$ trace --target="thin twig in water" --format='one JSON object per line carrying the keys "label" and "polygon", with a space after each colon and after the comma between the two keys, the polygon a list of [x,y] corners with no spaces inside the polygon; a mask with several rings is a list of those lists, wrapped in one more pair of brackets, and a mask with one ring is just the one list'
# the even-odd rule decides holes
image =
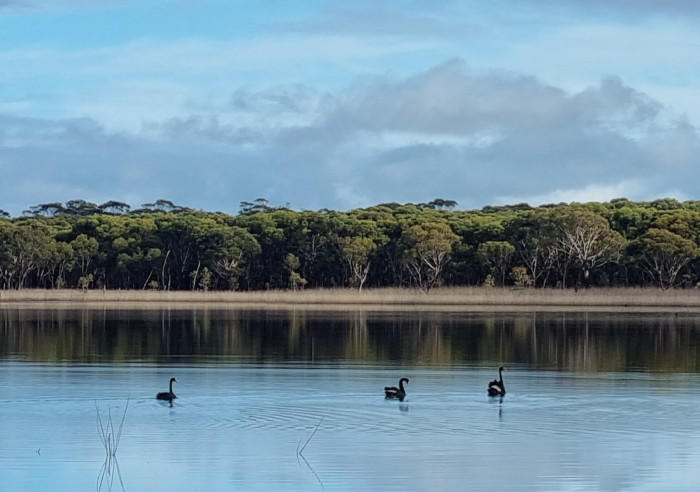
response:
{"label": "thin twig in water", "polygon": [[319,422],[316,426],[314,430],[309,437],[302,448],[297,453],[303,457],[303,452],[317,431],[323,420],[323,418],[321,418]]}
{"label": "thin twig in water", "polygon": [[115,442],[115,453],[116,451],[117,446],[118,447],[122,433],[124,423],[129,404],[129,399],[127,399],[127,400],[122,418],[119,427]]}
{"label": "thin twig in water", "polygon": [[324,485],[319,476],[314,469],[307,460],[303,454],[303,452],[315,434],[318,430],[322,422],[323,422],[323,418],[321,418],[312,432],[307,439],[304,444],[300,450],[301,439],[298,443],[297,448],[297,459],[300,464],[299,458],[301,458],[312,473],[315,477],[323,490]]}
{"label": "thin twig in water", "polygon": [[117,475],[119,479],[120,484],[123,491],[125,491],[125,489],[118,463],[115,456],[114,464],[115,462],[115,467],[117,471]]}
{"label": "thin twig in water", "polygon": [[[98,475],[96,486],[97,490],[101,490],[104,483],[109,491],[112,489],[114,483],[115,469],[122,489],[125,490],[120,470],[116,456],[129,404],[129,399],[127,399],[123,415],[119,426],[116,433],[111,415],[111,409],[108,410],[108,417],[104,424],[101,416],[100,411],[95,400],[97,427],[99,436],[103,445],[105,452],[105,460]],[[105,477],[109,478],[105,483]]]}
{"label": "thin twig in water", "polygon": [[314,469],[302,454],[300,454],[301,458],[309,469],[313,474],[321,486],[322,489],[325,489],[324,485],[322,481]]}

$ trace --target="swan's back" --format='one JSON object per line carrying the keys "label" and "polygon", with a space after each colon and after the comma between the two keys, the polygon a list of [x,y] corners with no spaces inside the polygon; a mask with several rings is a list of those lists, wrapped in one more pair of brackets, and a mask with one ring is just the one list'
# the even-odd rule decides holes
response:
{"label": "swan's back", "polygon": [[505,369],[502,365],[499,369],[499,379],[492,380],[488,385],[488,396],[502,396],[506,394],[505,385],[503,381],[502,373]]}
{"label": "swan's back", "polygon": [[505,395],[505,389],[500,387],[499,385],[490,385],[488,388],[488,392],[489,396],[500,396]]}
{"label": "swan's back", "polygon": [[395,395],[401,393],[405,393],[405,391],[402,392],[399,387],[392,386],[390,387],[386,387],[384,388],[386,396]]}
{"label": "swan's back", "polygon": [[406,378],[401,378],[399,381],[399,387],[393,386],[388,386],[384,388],[385,392],[385,398],[390,399],[398,399],[402,400],[406,397],[406,392],[403,386],[404,382],[408,383],[410,379]]}

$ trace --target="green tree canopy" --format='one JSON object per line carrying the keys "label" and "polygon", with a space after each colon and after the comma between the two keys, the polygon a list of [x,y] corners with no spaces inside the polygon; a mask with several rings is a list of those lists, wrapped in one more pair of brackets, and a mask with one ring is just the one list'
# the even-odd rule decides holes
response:
{"label": "green tree canopy", "polygon": [[665,229],[651,228],[630,246],[632,250],[637,252],[638,257],[646,271],[652,276],[659,287],[667,289],[675,286],[678,275],[690,262],[698,256],[698,246],[693,242]]}

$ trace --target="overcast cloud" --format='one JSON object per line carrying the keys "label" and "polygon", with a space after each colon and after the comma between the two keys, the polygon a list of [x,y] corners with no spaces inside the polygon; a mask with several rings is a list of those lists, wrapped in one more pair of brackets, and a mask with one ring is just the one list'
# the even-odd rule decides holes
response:
{"label": "overcast cloud", "polygon": [[696,193],[698,142],[697,130],[686,120],[617,78],[609,78],[573,94],[530,75],[499,71],[472,71],[460,60],[452,60],[406,78],[377,78],[331,94],[297,86],[253,92],[233,90],[228,103],[213,111],[146,123],[140,133],[109,132],[92,119],[50,120],[3,116],[0,120],[0,157],[2,164],[4,205],[14,211],[38,202],[82,198],[97,201],[123,199],[135,205],[161,197],[204,209],[236,211],[239,201],[265,196],[277,205],[289,202],[295,208],[319,209],[330,206],[344,209],[390,201],[428,201],[436,197],[454,198],[465,208],[515,201],[603,200],[621,196],[641,198],[674,193],[682,198]]}

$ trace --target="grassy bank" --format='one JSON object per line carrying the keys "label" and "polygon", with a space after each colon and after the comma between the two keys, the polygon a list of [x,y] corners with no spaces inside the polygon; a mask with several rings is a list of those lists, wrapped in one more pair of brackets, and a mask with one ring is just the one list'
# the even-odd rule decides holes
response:
{"label": "grassy bank", "polygon": [[566,309],[585,308],[617,310],[621,309],[666,310],[700,310],[700,290],[673,290],[663,291],[651,288],[599,288],[580,290],[543,289],[451,288],[435,289],[427,293],[413,289],[386,288],[365,290],[361,292],[348,289],[335,289],[292,291],[221,292],[181,291],[148,291],[94,290],[90,291],[70,290],[0,290],[0,305],[61,305],[90,304],[147,307],[186,307],[191,304],[211,305],[215,307],[268,307],[272,308],[301,307],[329,309],[347,309],[360,308],[383,309],[399,308],[404,309],[497,310]]}

